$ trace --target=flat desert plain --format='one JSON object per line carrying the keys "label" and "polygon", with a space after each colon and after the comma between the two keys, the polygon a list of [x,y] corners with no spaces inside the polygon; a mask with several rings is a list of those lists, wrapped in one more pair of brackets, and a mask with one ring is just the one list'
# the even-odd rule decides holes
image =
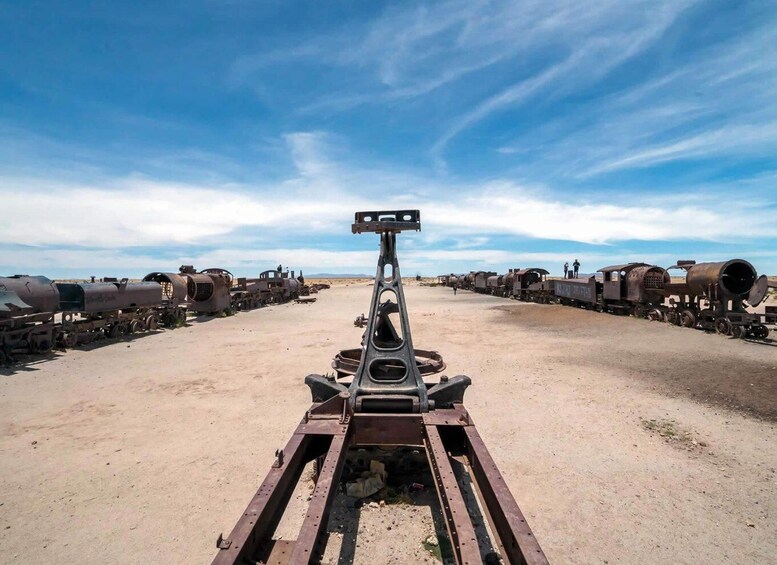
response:
{"label": "flat desert plain", "polygon": [[[412,283],[405,285],[415,346],[440,351],[448,364],[447,375],[469,374],[474,382],[464,398],[466,405],[551,563],[684,563],[777,564],[777,342],[754,343],[656,323],[557,306],[528,304]],[[371,285],[353,280],[321,292],[313,305],[285,304],[207,321],[193,320],[185,327],[30,361],[0,376],[0,561],[11,563],[207,563],[214,557],[217,534],[230,531],[311,401],[303,376],[330,371],[331,357],[340,349],[358,346],[362,331],[351,322],[369,307]],[[349,552],[328,552],[326,562],[411,563],[436,560],[421,544],[433,530],[428,504],[355,508],[339,496],[329,524],[332,540],[353,540]],[[304,512],[305,484],[289,509]]]}

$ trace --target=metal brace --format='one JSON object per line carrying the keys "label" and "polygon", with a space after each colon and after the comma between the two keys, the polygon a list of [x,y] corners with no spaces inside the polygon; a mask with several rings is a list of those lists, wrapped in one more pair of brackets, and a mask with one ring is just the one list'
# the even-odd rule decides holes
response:
{"label": "metal brace", "polygon": [[279,468],[283,466],[284,460],[284,454],[282,449],[278,449],[275,451],[275,455],[276,459],[272,466],[274,468]]}
{"label": "metal brace", "polygon": [[231,546],[232,542],[232,540],[223,538],[223,533],[220,533],[218,537],[217,542],[216,544],[218,549],[227,549]]}

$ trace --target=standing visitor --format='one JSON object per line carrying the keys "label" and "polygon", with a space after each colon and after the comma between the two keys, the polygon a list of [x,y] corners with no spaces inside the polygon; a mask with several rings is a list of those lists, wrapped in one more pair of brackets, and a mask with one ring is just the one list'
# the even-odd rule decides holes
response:
{"label": "standing visitor", "polygon": [[573,264],[574,276],[574,278],[578,278],[578,273],[580,265],[579,261],[576,258]]}

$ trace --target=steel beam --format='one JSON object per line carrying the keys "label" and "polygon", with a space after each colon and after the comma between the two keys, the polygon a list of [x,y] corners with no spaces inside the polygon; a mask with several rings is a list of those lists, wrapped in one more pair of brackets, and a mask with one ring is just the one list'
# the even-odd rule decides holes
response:
{"label": "steel beam", "polygon": [[470,515],[465,502],[437,427],[429,424],[425,427],[426,437],[426,450],[449,536],[452,544],[454,556],[458,565],[472,565],[482,562],[479,546]]}
{"label": "steel beam", "polygon": [[330,446],[319,473],[315,488],[304,520],[298,537],[289,561],[290,565],[300,565],[309,563],[314,557],[314,553],[320,537],[328,522],[330,508],[343,467],[347,450],[347,439],[345,434],[333,436]]}
{"label": "steel beam", "polygon": [[212,565],[225,565],[240,562],[252,556],[261,545],[268,542],[279,522],[289,498],[306,462],[305,457],[312,436],[295,433],[284,448],[279,467],[274,465],[230,534],[228,538],[221,540],[220,548]]}
{"label": "steel beam", "polygon": [[525,518],[474,425],[464,427],[469,449],[469,459],[479,491],[494,530],[499,539],[500,552],[511,564],[524,565],[547,565],[548,561],[533,534]]}

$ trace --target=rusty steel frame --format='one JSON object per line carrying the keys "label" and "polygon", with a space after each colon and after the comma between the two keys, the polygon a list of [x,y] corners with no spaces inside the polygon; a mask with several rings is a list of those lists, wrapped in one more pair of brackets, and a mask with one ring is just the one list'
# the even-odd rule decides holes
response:
{"label": "rusty steel frame", "polygon": [[[483,563],[495,547],[506,563],[538,565],[549,563],[462,402],[464,391],[471,381],[468,376],[442,377],[437,384],[423,384],[414,362],[414,353],[394,245],[396,234],[404,229],[420,229],[420,212],[406,210],[391,212],[357,212],[353,233],[376,232],[381,235],[382,245],[363,355],[349,387],[320,375],[306,376],[314,401],[284,448],[276,452],[276,461],[228,537],[218,536],[214,565],[245,563],[305,564],[320,561],[326,546],[329,511],[340,481],[348,450],[354,448],[411,446],[425,451],[450,541],[454,560],[459,564]],[[317,479],[299,533],[295,540],[273,540],[274,533],[306,465],[315,460],[318,465]],[[400,315],[402,337],[384,316],[379,323],[380,295],[389,286],[399,301],[389,308]],[[405,375],[371,373],[369,362],[383,359],[388,352],[388,358],[407,361]],[[480,506],[476,509],[466,502],[455,468],[468,474]],[[483,549],[475,530],[475,522],[482,522],[480,507],[490,525],[489,548]],[[385,264],[393,264],[392,278],[382,277]]]}
{"label": "rusty steel frame", "polygon": [[[417,446],[426,450],[456,561],[461,564],[483,562],[471,519],[451,465],[452,453],[463,454],[490,526],[495,543],[506,563],[540,565],[548,562],[540,546],[466,409],[461,404],[424,413],[381,414],[359,413],[351,414],[348,410],[349,393],[345,392],[324,402],[313,404],[284,448],[278,451],[275,463],[229,535],[218,539],[219,550],[212,565],[222,565],[248,562],[300,564],[314,562],[323,554],[328,513],[339,480],[347,450],[361,446]],[[273,540],[272,536],[306,464],[324,455],[324,460],[297,540]]]}

